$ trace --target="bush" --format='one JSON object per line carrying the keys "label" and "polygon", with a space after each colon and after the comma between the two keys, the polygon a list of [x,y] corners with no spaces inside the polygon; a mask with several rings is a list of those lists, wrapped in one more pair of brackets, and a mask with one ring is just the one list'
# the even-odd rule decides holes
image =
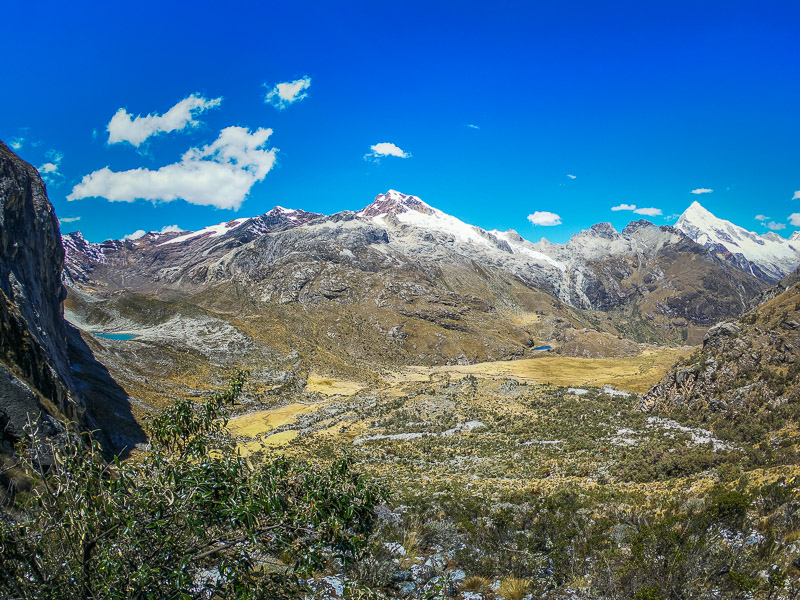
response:
{"label": "bush", "polygon": [[748,498],[744,493],[734,490],[728,490],[724,488],[717,488],[712,490],[710,500],[706,510],[706,514],[712,523],[719,523],[733,529],[743,529],[750,503]]}
{"label": "bush", "polygon": [[[89,435],[69,434],[59,444],[31,431],[26,445],[18,451],[23,466],[37,481],[27,501],[1,510],[0,528],[0,596],[34,598],[138,598],[177,597],[254,598],[290,596],[299,589],[299,580],[334,558],[348,564],[361,553],[371,528],[374,509],[384,491],[353,472],[345,458],[323,470],[282,459],[264,463],[241,456],[226,429],[226,409],[235,403],[244,383],[245,373],[237,373],[226,392],[213,394],[200,404],[182,399],[152,421],[150,450],[142,459],[104,461],[98,444]],[[52,467],[45,466],[42,456],[52,457]]]}

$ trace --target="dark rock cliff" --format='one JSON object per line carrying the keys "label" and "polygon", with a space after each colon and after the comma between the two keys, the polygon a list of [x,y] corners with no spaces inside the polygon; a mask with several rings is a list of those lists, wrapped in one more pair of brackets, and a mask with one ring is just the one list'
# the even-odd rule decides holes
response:
{"label": "dark rock cliff", "polygon": [[5,445],[19,438],[28,418],[40,418],[45,433],[53,433],[59,427],[51,417],[62,418],[88,425],[84,401],[71,374],[68,357],[67,326],[63,317],[63,301],[66,294],[61,279],[64,256],[57,218],[46,194],[45,186],[36,169],[16,156],[6,145],[0,142],[0,427]]}

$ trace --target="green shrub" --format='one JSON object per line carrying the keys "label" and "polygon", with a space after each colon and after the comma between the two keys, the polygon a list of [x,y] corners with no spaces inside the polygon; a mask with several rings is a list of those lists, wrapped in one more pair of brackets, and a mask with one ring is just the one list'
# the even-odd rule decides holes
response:
{"label": "green shrub", "polygon": [[634,595],[632,600],[663,600],[663,597],[657,588],[652,586],[642,586]]}
{"label": "green shrub", "polygon": [[[67,434],[62,441],[46,440],[34,430],[18,455],[28,472],[38,480],[26,503],[3,509],[0,518],[0,596],[32,598],[200,598],[252,598],[289,596],[298,588],[299,580],[335,558],[349,564],[361,553],[371,529],[374,510],[384,491],[352,471],[346,458],[323,470],[282,459],[262,463],[241,456],[226,430],[226,409],[236,401],[246,376],[238,372],[227,391],[214,394],[201,403],[181,399],[154,419],[150,430],[151,449],[139,460],[105,462],[97,443],[88,435]],[[38,457],[53,457],[49,469]]]}
{"label": "green shrub", "polygon": [[750,504],[750,500],[744,493],[734,490],[730,490],[719,487],[712,490],[709,502],[706,508],[706,514],[712,523],[719,523],[728,527],[741,530],[744,526],[745,521]]}

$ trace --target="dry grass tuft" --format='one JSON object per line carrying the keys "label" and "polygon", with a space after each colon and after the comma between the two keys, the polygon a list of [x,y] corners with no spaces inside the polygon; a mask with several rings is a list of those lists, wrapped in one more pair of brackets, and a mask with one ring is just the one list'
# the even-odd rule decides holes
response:
{"label": "dry grass tuft", "polygon": [[464,591],[485,594],[490,591],[490,581],[484,577],[476,576],[471,576],[464,580],[459,590]]}
{"label": "dry grass tuft", "polygon": [[512,577],[502,579],[499,590],[499,595],[503,597],[506,600],[521,600],[531,592],[531,583],[529,580]]}

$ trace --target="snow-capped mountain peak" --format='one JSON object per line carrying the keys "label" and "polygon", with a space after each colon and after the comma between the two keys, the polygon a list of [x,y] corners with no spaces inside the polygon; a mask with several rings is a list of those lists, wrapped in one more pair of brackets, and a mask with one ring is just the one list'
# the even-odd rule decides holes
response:
{"label": "snow-capped mountain peak", "polygon": [[232,230],[237,228],[250,219],[247,218],[240,218],[204,228],[198,231],[188,233],[178,236],[160,244],[160,246],[171,244],[180,243],[198,237],[207,235],[210,237],[218,237]]}
{"label": "snow-capped mountain peak", "polygon": [[426,213],[436,210],[416,196],[404,194],[396,190],[391,189],[383,194],[379,194],[371,204],[357,213],[359,216],[370,217],[375,217],[390,214],[400,214],[408,212],[409,210]]}
{"label": "snow-capped mountain peak", "polygon": [[735,259],[742,259],[749,264],[749,271],[763,280],[776,281],[796,269],[800,262],[800,237],[796,233],[788,240],[773,233],[760,234],[750,231],[731,222],[717,217],[702,206],[699,202],[694,201],[679,218],[675,227],[699,244],[712,248],[723,249],[732,254]]}

